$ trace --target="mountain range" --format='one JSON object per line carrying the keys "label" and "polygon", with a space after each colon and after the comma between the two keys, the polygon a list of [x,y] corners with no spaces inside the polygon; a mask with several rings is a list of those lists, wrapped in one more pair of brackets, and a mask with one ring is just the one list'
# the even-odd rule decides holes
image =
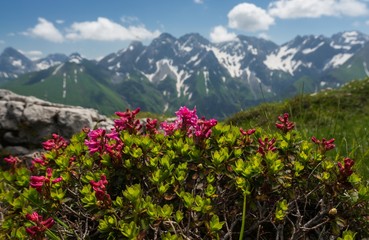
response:
{"label": "mountain range", "polygon": [[106,115],[128,108],[141,107],[142,110],[157,113],[173,112],[183,105],[197,108],[199,114],[209,117],[223,118],[241,110],[265,101],[272,101],[284,99],[302,92],[315,92],[329,88],[336,88],[354,79],[361,79],[369,76],[369,36],[356,31],[336,33],[330,37],[309,35],[296,37],[287,43],[280,45],[266,39],[240,35],[233,41],[214,44],[195,32],[177,38],[167,33],[163,33],[146,46],[137,41],[132,42],[129,46],[106,56],[98,61],[85,59],[77,53],[67,56],[63,54],[54,54],[38,60],[32,61],[13,48],[6,48],[0,56],[0,87],[25,95],[33,95],[49,101],[95,108]]}

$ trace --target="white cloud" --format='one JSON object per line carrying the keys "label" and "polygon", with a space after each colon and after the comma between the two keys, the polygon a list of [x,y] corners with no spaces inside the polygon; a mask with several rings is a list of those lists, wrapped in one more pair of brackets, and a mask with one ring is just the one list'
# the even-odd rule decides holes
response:
{"label": "white cloud", "polygon": [[272,38],[266,33],[261,33],[257,35],[259,36],[258,37],[266,40],[270,40]]}
{"label": "white cloud", "polygon": [[193,1],[197,4],[203,4],[204,2],[204,0],[195,0]]}
{"label": "white cloud", "polygon": [[368,20],[364,22],[366,23],[365,24],[369,26],[369,20]]}
{"label": "white cloud", "polygon": [[225,27],[221,26],[215,26],[210,34],[210,40],[213,42],[217,43],[222,42],[235,40],[236,36],[237,37],[235,33],[230,33]]}
{"label": "white cloud", "polygon": [[25,55],[32,60],[36,60],[42,57],[43,55],[44,54],[40,51],[36,50],[27,51],[23,51],[18,49],[18,51]]}
{"label": "white cloud", "polygon": [[55,23],[59,24],[63,24],[65,21],[61,19],[59,19],[55,21],[57,22]]}
{"label": "white cloud", "polygon": [[270,15],[284,19],[299,18],[318,18],[324,16],[361,16],[365,15],[369,13],[367,6],[365,3],[358,0],[277,0],[270,3],[268,12]]}
{"label": "white cloud", "polygon": [[160,35],[160,31],[156,30],[152,32],[147,29],[142,25],[125,27],[108,19],[103,17],[100,17],[95,21],[77,22],[72,24],[66,36],[67,39],[72,40],[96,40],[101,41],[134,40],[148,40],[156,37]]}
{"label": "white cloud", "polygon": [[264,9],[260,8],[253,4],[247,3],[242,3],[235,6],[228,14],[228,27],[249,32],[254,32],[259,31],[268,30],[270,26],[274,24],[274,18],[269,15]]}
{"label": "white cloud", "polygon": [[27,31],[22,34],[29,35],[35,37],[44,39],[53,42],[63,42],[64,39],[63,36],[55,26],[50,22],[43,18],[38,18],[38,24],[33,28],[28,29]]}

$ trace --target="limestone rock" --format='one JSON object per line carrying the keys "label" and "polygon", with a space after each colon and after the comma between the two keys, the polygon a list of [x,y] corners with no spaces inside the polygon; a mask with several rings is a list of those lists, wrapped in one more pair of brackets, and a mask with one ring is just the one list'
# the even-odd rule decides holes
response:
{"label": "limestone rock", "polygon": [[4,148],[10,146],[20,146],[30,148],[40,148],[42,142],[47,140],[54,132],[68,139],[74,134],[80,131],[85,127],[91,128],[98,127],[109,129],[113,127],[113,121],[105,116],[99,114],[96,110],[47,102],[33,97],[29,97],[18,95],[8,90],[0,89],[0,144]]}

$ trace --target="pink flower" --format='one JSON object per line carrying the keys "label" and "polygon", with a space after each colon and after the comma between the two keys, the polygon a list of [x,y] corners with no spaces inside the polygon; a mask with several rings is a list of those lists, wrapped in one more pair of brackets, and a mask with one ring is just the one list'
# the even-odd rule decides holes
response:
{"label": "pink flower", "polygon": [[41,193],[44,185],[50,186],[50,183],[54,184],[59,182],[63,180],[62,177],[54,178],[52,181],[52,174],[53,170],[51,168],[47,168],[46,172],[46,176],[31,176],[30,179],[30,185],[31,187],[36,189],[37,191]]}
{"label": "pink flower", "polygon": [[258,139],[260,146],[259,144],[258,152],[264,156],[268,151],[273,151],[273,152],[277,150],[277,149],[274,145],[276,141],[277,140],[273,138],[273,139],[269,141],[269,139],[267,138],[264,139],[264,141],[260,138]]}
{"label": "pink flower", "polygon": [[9,157],[5,158],[4,157],[4,162],[5,160],[8,164],[13,166],[16,165],[17,162],[21,162],[20,161],[18,157],[15,157],[11,155]]}
{"label": "pink flower", "polygon": [[158,131],[156,127],[157,127],[157,119],[153,119],[147,118],[146,121],[146,129],[149,134],[153,134],[154,135],[158,133]]}
{"label": "pink flower", "polygon": [[95,195],[98,200],[101,201],[108,206],[111,204],[111,199],[110,195],[106,192],[106,186],[108,183],[108,182],[105,175],[100,176],[100,180],[96,182],[92,180],[90,181],[91,187],[92,185],[94,192],[95,190]]}
{"label": "pink flower", "polygon": [[64,147],[68,146],[68,142],[62,137],[56,134],[52,134],[52,139],[50,139],[42,143],[44,149],[46,150],[50,150],[54,149],[57,150],[61,148],[66,148]]}
{"label": "pink flower", "polygon": [[185,107],[180,107],[180,108],[176,113],[177,118],[176,123],[179,129],[186,130],[187,130],[191,127],[195,127],[197,123],[198,117],[196,114],[196,109],[195,107],[192,111],[188,109],[188,108],[184,106]]}
{"label": "pink flower", "polygon": [[85,144],[88,148],[90,153],[92,154],[96,152],[102,152],[104,145],[105,139],[104,139],[106,131],[102,129],[95,129],[97,130],[93,130],[88,133],[89,140],[85,140]]}
{"label": "pink flower", "polygon": [[115,126],[117,129],[122,130],[126,130],[130,132],[131,133],[137,133],[142,127],[140,121],[135,119],[136,115],[140,112],[140,108],[134,109],[136,110],[131,111],[128,109],[124,112],[118,112],[114,113],[120,118],[115,120],[114,119]]}
{"label": "pink flower", "polygon": [[284,113],[283,116],[279,116],[278,119],[280,121],[275,124],[277,128],[282,130],[285,134],[286,133],[291,130],[295,127],[295,125],[294,123],[289,121],[289,115],[288,113]]}
{"label": "pink flower", "polygon": [[51,217],[45,220],[43,220],[43,217],[36,212],[31,213],[33,214],[27,214],[26,217],[29,220],[35,223],[37,225],[30,227],[26,228],[26,231],[29,235],[34,236],[40,233],[42,233],[53,226],[55,222]]}
{"label": "pink flower", "polygon": [[354,164],[354,162],[353,160],[349,158],[345,158],[344,160],[344,164],[343,164],[340,162],[337,163],[339,168],[340,174],[345,178],[346,178],[352,175],[353,171],[352,168]]}
{"label": "pink flower", "polygon": [[205,139],[209,138],[212,132],[211,128],[215,126],[217,124],[217,120],[213,119],[207,120],[204,119],[206,118],[202,118],[197,120],[197,124],[195,126],[195,136],[199,139]]}
{"label": "pink flower", "polygon": [[335,144],[334,143],[335,139],[333,138],[329,140],[326,140],[324,137],[321,141],[319,140],[314,136],[311,138],[314,143],[318,145],[320,145],[320,147],[324,152],[332,149],[335,148]]}
{"label": "pink flower", "polygon": [[160,126],[163,129],[166,136],[172,135],[173,133],[177,128],[175,123],[162,122]]}
{"label": "pink flower", "polygon": [[240,131],[242,135],[247,136],[245,135],[249,136],[253,134],[256,130],[254,129],[250,129],[246,131],[241,128],[240,127]]}
{"label": "pink flower", "polygon": [[47,164],[47,160],[45,156],[43,155],[40,157],[36,157],[32,159],[32,165],[34,166],[35,164],[39,164],[43,166],[45,166]]}

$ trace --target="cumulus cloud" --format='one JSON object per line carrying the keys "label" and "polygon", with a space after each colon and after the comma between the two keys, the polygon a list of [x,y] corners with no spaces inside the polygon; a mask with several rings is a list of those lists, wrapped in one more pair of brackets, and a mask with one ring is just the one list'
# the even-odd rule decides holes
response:
{"label": "cumulus cloud", "polygon": [[38,24],[34,27],[27,30],[24,34],[27,35],[35,37],[40,38],[53,42],[63,42],[64,38],[60,31],[56,28],[52,22],[50,22],[43,18],[38,18]]}
{"label": "cumulus cloud", "polygon": [[270,3],[268,8],[268,12],[271,16],[278,17],[283,19],[302,18],[318,18],[324,16],[352,16],[350,17],[367,15],[369,12],[367,5],[365,3],[358,0],[307,0],[278,0]]}
{"label": "cumulus cloud", "polygon": [[65,21],[61,19],[59,19],[55,21],[57,22],[55,23],[59,24],[63,24]]}
{"label": "cumulus cloud", "polygon": [[103,17],[100,17],[95,21],[77,22],[72,24],[66,36],[67,39],[72,40],[91,40],[106,41],[129,40],[146,40],[154,38],[160,35],[160,31],[156,30],[151,32],[142,25],[126,27],[122,25]]}
{"label": "cumulus cloud", "polygon": [[249,3],[242,3],[235,6],[228,14],[228,26],[231,28],[240,30],[248,32],[254,32],[268,30],[270,26],[274,24],[274,18],[269,15],[264,9],[260,8],[253,4]]}
{"label": "cumulus cloud", "polygon": [[195,0],[193,1],[197,4],[203,4],[204,2],[204,0]]}
{"label": "cumulus cloud", "polygon": [[17,50],[20,52],[25,55],[32,60],[36,60],[42,57],[43,55],[44,54],[40,51],[36,50],[27,51]]}
{"label": "cumulus cloud", "polygon": [[231,33],[224,27],[219,25],[213,28],[211,33],[210,34],[210,40],[215,43],[217,43],[222,42],[235,40],[237,36],[236,35],[235,33]]}
{"label": "cumulus cloud", "polygon": [[258,34],[258,37],[266,40],[270,40],[271,38],[268,34],[263,32],[263,33]]}

